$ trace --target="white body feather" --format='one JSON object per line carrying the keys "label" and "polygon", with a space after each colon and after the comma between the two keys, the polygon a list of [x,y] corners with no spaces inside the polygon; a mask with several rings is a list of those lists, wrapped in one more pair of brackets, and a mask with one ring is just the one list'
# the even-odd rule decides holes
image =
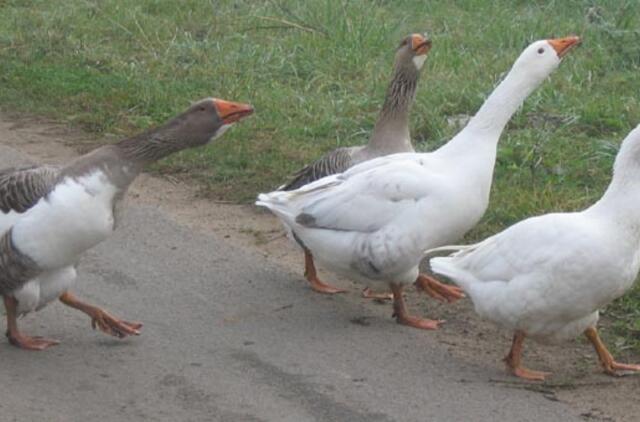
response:
{"label": "white body feather", "polygon": [[[291,192],[277,191],[259,196],[258,205],[266,206],[283,220],[313,253],[320,263],[332,270],[374,285],[381,282],[413,283],[418,275],[418,265],[425,247],[440,245],[457,239],[477,223],[487,206],[489,186],[475,186],[479,178],[460,173],[459,168],[447,165],[439,160],[437,153],[427,154],[405,153],[378,158],[356,166],[341,175],[330,176]],[[307,227],[296,222],[295,217],[303,213],[315,216],[315,226]],[[466,166],[466,170],[473,172],[473,167]]]}
{"label": "white body feather", "polygon": [[89,249],[107,238],[114,230],[114,200],[117,190],[109,181],[105,174],[100,171],[95,171],[87,175],[76,178],[67,177],[55,186],[53,190],[23,214],[12,212],[0,215],[0,235],[12,228],[12,240],[15,247],[34,261],[45,271],[13,293],[18,301],[18,312],[24,313],[42,308],[49,302],[56,299],[73,284],[76,278],[75,264],[81,253]]}
{"label": "white body feather", "polygon": [[401,153],[374,159],[359,164],[341,174],[327,177],[294,191],[284,192],[279,191],[259,195],[256,204],[267,207],[292,229],[317,260],[327,268],[365,282],[413,283],[418,275],[418,266],[425,250],[458,240],[479,221],[487,208],[496,154],[497,143],[505,125],[524,100],[559,64],[560,60],[547,41],[539,41],[532,44],[522,53],[505,79],[494,91],[468,125],[453,139],[433,153]]}
{"label": "white body feather", "polygon": [[73,265],[56,270],[48,271],[24,284],[21,288],[15,291],[13,295],[18,302],[18,306],[17,311],[20,316],[31,312],[40,310],[49,303],[57,299],[63,293],[72,287],[75,282],[77,274]]}
{"label": "white body feather", "polygon": [[640,192],[636,186],[640,171],[640,129],[636,128],[626,139],[616,161],[613,181],[602,199],[585,211],[574,213],[555,213],[527,219],[475,245],[464,247],[452,256],[431,259],[431,267],[434,272],[447,276],[466,291],[472,300],[479,315],[512,330],[523,330],[527,335],[542,341],[558,341],[572,338],[597,323],[599,309],[621,295],[631,287],[640,269],[640,223],[637,210],[640,203]]}

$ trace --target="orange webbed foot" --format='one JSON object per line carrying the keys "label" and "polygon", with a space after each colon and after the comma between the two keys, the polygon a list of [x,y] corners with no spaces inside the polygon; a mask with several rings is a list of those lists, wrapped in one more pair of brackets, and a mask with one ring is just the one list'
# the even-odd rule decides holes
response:
{"label": "orange webbed foot", "polygon": [[405,325],[415,328],[426,330],[435,330],[439,329],[439,325],[444,323],[444,320],[438,320],[426,319],[417,317],[409,316],[402,316],[394,315],[398,324]]}
{"label": "orange webbed foot", "polygon": [[331,285],[325,283],[316,277],[313,278],[309,277],[307,279],[309,282],[312,290],[319,293],[326,294],[334,294],[347,292],[347,289],[338,288]]}
{"label": "orange webbed foot", "polygon": [[316,292],[324,294],[334,294],[346,292],[347,290],[335,287],[325,283],[318,278],[312,254],[308,249],[304,248],[305,260],[305,270],[304,274],[306,278],[310,284],[311,288]]}
{"label": "orange webbed foot", "polygon": [[420,274],[415,282],[415,286],[437,300],[450,303],[454,302],[465,297],[465,295],[462,289],[456,286],[449,285],[442,283],[434,278],[423,274]]}
{"label": "orange webbed foot", "polygon": [[611,361],[611,362],[604,366],[604,372],[609,375],[614,376],[622,376],[626,375],[630,372],[640,372],[640,365],[634,364],[627,364],[619,363],[615,361]]}
{"label": "orange webbed foot", "polygon": [[10,343],[15,346],[26,350],[41,351],[46,349],[52,346],[58,345],[60,342],[56,340],[48,339],[41,337],[37,336],[33,337],[28,336],[18,333],[11,334],[7,333],[7,337]]}
{"label": "orange webbed foot", "polygon": [[91,323],[93,329],[97,329],[109,335],[120,338],[124,338],[128,336],[141,334],[140,330],[144,324],[137,322],[130,322],[117,319],[101,309],[98,309],[93,316]]}
{"label": "orange webbed foot", "polygon": [[551,372],[547,372],[531,370],[520,366],[513,368],[509,367],[510,372],[516,376],[525,379],[535,381],[544,381],[547,377],[551,375]]}
{"label": "orange webbed foot", "polygon": [[367,299],[382,300],[393,300],[393,293],[389,292],[379,293],[373,292],[370,288],[366,287],[362,292],[362,297]]}
{"label": "orange webbed foot", "polygon": [[587,328],[584,333],[594,347],[598,355],[598,357],[605,373],[612,376],[622,376],[629,372],[636,372],[640,371],[640,365],[634,364],[624,364],[615,361],[612,355],[604,344],[600,338],[596,327]]}

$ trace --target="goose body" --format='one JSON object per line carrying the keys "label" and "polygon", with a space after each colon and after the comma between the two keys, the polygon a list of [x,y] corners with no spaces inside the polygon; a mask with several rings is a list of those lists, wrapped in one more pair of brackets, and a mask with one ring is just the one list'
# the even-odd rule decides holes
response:
{"label": "goose body", "polygon": [[[388,87],[384,103],[369,141],[366,145],[338,148],[328,153],[296,173],[288,183],[278,188],[279,190],[290,191],[327,176],[343,172],[355,165],[377,157],[397,153],[414,151],[411,141],[409,126],[409,111],[414,100],[421,68],[431,47],[431,41],[423,34],[412,34],[403,39],[396,52],[393,75]],[[321,293],[330,294],[346,291],[325,283],[318,278],[311,251],[302,245],[305,256],[305,275],[313,290]],[[299,242],[299,238],[285,225],[287,231],[291,238]],[[364,297],[378,297],[375,295],[369,295],[367,290]]]}
{"label": "goose body", "polygon": [[22,253],[30,257],[41,269],[54,269],[73,264],[79,255],[107,238],[113,232],[115,220],[114,211],[116,193],[122,195],[123,191],[114,185],[103,171],[96,169],[85,175],[75,178],[67,176],[55,185],[47,196],[42,198],[11,227],[13,244],[18,247]]}
{"label": "goose body", "polygon": [[32,261],[31,266],[38,269],[40,274],[16,289],[13,293],[18,302],[18,313],[23,314],[40,309],[57,298],[72,286],[76,278],[75,263],[82,253],[106,239],[114,231],[116,216],[116,197],[121,197],[124,192],[112,183],[103,170],[96,169],[87,174],[78,177],[62,176],[64,169],[45,168],[44,172],[39,173],[37,168],[10,170],[8,173],[19,177],[20,173],[29,172],[32,179],[39,174],[50,177],[50,191],[22,214],[13,211],[7,214],[0,214],[0,236],[10,233],[12,245],[20,255]]}
{"label": "goose body", "polygon": [[21,254],[33,261],[33,265],[40,269],[40,274],[16,289],[13,293],[18,302],[17,312],[22,315],[41,308],[58,297],[72,286],[76,278],[76,272],[74,266],[79,254],[105,239],[111,232],[114,226],[113,205],[113,196],[117,189],[108,183],[96,174],[76,180],[69,178],[58,183],[47,196],[39,199],[37,203],[21,215],[13,211],[7,214],[0,214],[0,236],[4,236],[10,229],[13,246],[19,249]]}
{"label": "goose body", "polygon": [[472,299],[479,315],[511,330],[522,330],[530,337],[543,342],[557,342],[573,338],[597,322],[599,309],[621,295],[631,286],[640,267],[640,243],[619,227],[596,213],[587,211],[580,213],[550,214],[525,220],[496,235],[449,258],[435,258],[431,260],[433,272],[448,276],[464,289]]}
{"label": "goose body", "polygon": [[479,315],[515,332],[514,345],[506,361],[509,369],[517,375],[533,379],[543,379],[547,374],[522,368],[520,364],[520,349],[525,336],[544,342],[557,342],[573,338],[584,332],[594,345],[606,372],[614,373],[616,369],[639,370],[640,366],[617,364],[611,357],[597,335],[598,310],[620,296],[631,287],[640,269],[640,218],[637,213],[640,202],[640,125],[626,137],[616,160],[613,181],[600,201],[583,211],[570,213],[554,213],[526,219],[475,245],[463,247],[452,256],[430,259],[432,270],[448,277],[465,290],[472,300]]}
{"label": "goose body", "polygon": [[185,148],[203,145],[218,136],[230,125],[253,111],[249,106],[212,99],[205,99],[193,105],[189,110],[162,126],[116,144],[101,147],[61,167],[45,166],[0,170],[0,294],[4,299],[8,323],[8,337],[13,344],[26,348],[39,350],[55,344],[55,341],[25,336],[17,330],[16,316],[40,309],[55,299],[91,315],[93,327],[120,337],[139,333],[140,324],[117,320],[99,308],[83,303],[69,292],[77,277],[75,265],[82,253],[106,239],[115,229],[119,215],[120,203],[128,188],[145,164]]}
{"label": "goose body", "polygon": [[456,298],[457,291],[449,290],[440,283],[419,274],[418,268],[424,250],[454,241],[462,236],[478,222],[487,208],[496,154],[497,142],[506,123],[524,100],[560,63],[560,57],[579,41],[576,37],[555,40],[536,41],[524,50],[505,79],[494,91],[468,125],[446,145],[431,153],[403,153],[377,158],[357,165],[343,173],[327,177],[291,192],[275,192],[259,195],[257,204],[268,208],[290,227],[306,248],[329,269],[369,283],[386,281],[394,293],[394,309],[399,322],[420,328],[436,328],[437,321],[421,320],[406,315],[401,292],[405,285],[416,281],[428,291],[435,290],[446,299]]}
{"label": "goose body", "polygon": [[[470,195],[473,178],[462,177],[457,167],[444,165],[437,158],[437,154],[397,154],[372,160],[357,166],[339,175],[329,176],[293,192],[277,192],[259,196],[259,205],[265,204],[288,225],[321,262],[333,270],[374,285],[392,280],[404,283],[413,283],[418,275],[418,264],[424,250],[423,244],[441,244],[455,240],[480,219],[488,201],[488,194]],[[459,207],[465,200],[469,206]],[[489,191],[486,187],[475,192]]]}

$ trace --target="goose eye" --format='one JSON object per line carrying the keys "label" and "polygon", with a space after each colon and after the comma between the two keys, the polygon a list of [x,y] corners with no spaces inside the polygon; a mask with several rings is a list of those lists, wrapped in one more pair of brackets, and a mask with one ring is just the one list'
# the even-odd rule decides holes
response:
{"label": "goose eye", "polygon": [[537,54],[542,54],[546,51],[545,50],[544,48],[539,48],[537,52],[539,53]]}
{"label": "goose eye", "polygon": [[201,111],[205,111],[205,107],[203,106],[202,106],[198,109]]}

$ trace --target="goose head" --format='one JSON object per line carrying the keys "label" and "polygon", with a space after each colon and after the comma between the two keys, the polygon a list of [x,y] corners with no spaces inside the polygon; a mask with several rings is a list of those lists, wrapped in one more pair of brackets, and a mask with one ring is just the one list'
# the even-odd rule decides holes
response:
{"label": "goose head", "polygon": [[207,98],[196,102],[191,107],[171,121],[167,130],[172,134],[171,138],[179,139],[185,148],[194,147],[207,144],[220,136],[235,123],[254,112],[252,105],[223,100],[215,98]]}
{"label": "goose head", "polygon": [[414,71],[419,71],[422,67],[428,53],[432,47],[432,43],[426,34],[422,34],[414,33],[404,38],[401,42],[396,52],[396,63],[399,68],[408,68]]}
{"label": "goose head", "polygon": [[204,145],[219,137],[236,122],[253,113],[252,105],[232,102],[214,98],[207,98],[194,103],[187,110],[160,126],[150,129],[143,133],[122,140],[116,144],[124,158],[140,166],[153,162],[179,151]]}
{"label": "goose head", "polygon": [[532,43],[524,50],[514,64],[513,69],[527,77],[533,84],[539,83],[552,73],[558,66],[563,58],[569,51],[580,43],[581,39],[575,35],[563,38],[540,40]]}

